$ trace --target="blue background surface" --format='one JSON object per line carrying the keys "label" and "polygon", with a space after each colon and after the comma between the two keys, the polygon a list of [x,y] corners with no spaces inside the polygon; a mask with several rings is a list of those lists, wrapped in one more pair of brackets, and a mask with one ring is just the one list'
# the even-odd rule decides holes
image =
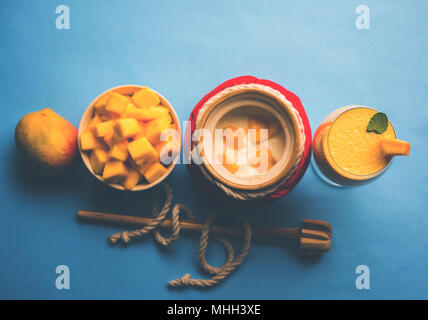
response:
{"label": "blue background surface", "polygon": [[[372,0],[358,1],[219,1],[30,1],[2,0],[0,4],[0,171],[0,194],[2,207],[0,215],[0,298],[74,299],[79,298],[184,299],[321,299],[428,298],[427,134],[428,62],[428,16],[427,1]],[[267,206],[245,209],[253,224],[295,227],[302,218],[326,219],[334,228],[332,250],[319,260],[301,259],[291,247],[274,246],[268,243],[254,243],[244,264],[224,282],[211,290],[170,290],[166,282],[187,273],[201,278],[197,257],[198,237],[184,235],[169,249],[161,249],[149,238],[124,248],[108,246],[107,237],[122,228],[76,222],[76,210],[85,209],[147,215],[144,208],[149,195],[123,193],[109,189],[93,178],[81,163],[67,175],[54,181],[34,179],[23,169],[14,144],[14,127],[24,114],[49,106],[77,126],[84,109],[98,94],[113,86],[130,83],[148,85],[161,93],[172,103],[182,121],[187,119],[192,109],[202,96],[227,79],[248,74],[278,82],[298,95],[306,109],[313,131],[328,112],[345,105],[356,104],[373,106],[387,113],[400,138],[412,142],[411,157],[396,159],[386,174],[370,185],[351,189],[335,189],[323,184],[310,167],[298,186],[289,196]],[[178,165],[167,181],[175,190],[175,201],[187,205],[202,219],[207,212],[226,205],[213,201],[200,191],[188,174],[184,165]],[[57,30],[55,8],[61,4],[69,5],[71,12],[71,30]],[[71,290],[57,290],[55,268],[61,264],[69,265],[71,272]],[[357,290],[355,268],[361,264],[369,265],[371,273],[371,290]],[[366,4],[371,10],[371,30],[357,30],[355,7]],[[222,265],[225,255],[220,245],[212,241],[208,251],[208,261],[214,265]]]}

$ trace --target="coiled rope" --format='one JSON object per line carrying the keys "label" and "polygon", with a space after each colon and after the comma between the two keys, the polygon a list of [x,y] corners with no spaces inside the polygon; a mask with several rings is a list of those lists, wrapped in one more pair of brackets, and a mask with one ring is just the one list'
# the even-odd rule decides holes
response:
{"label": "coiled rope", "polygon": [[[242,246],[239,254],[235,259],[233,249],[231,243],[226,239],[222,237],[215,237],[224,247],[227,253],[227,261],[220,267],[214,267],[208,264],[206,260],[206,251],[208,243],[210,227],[217,216],[217,213],[211,213],[204,222],[201,234],[198,255],[201,267],[204,271],[213,276],[209,279],[197,279],[191,278],[190,274],[186,274],[181,277],[169,282],[169,286],[173,288],[187,287],[206,288],[214,286],[223,280],[242,264],[250,249],[251,235],[251,228],[246,218],[242,215],[238,215],[243,233]],[[133,240],[154,232],[156,241],[166,247],[178,240],[181,228],[179,218],[180,213],[184,213],[189,218],[193,218],[191,210],[182,204],[176,204],[171,211],[172,227],[171,233],[169,237],[165,237],[161,235],[158,229],[159,225],[165,220],[172,204],[173,194],[172,189],[164,182],[159,190],[164,189],[165,197],[164,203],[160,211],[157,210],[158,190],[152,202],[152,210],[153,220],[143,228],[132,231],[125,231],[113,234],[109,238],[110,242],[114,244],[121,242],[127,244]]]}

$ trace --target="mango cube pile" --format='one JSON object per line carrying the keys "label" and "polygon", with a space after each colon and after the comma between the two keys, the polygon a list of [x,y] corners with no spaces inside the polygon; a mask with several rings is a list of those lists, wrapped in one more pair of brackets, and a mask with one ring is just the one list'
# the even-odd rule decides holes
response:
{"label": "mango cube pile", "polygon": [[121,184],[126,190],[133,190],[139,183],[150,184],[161,178],[167,171],[168,164],[162,161],[162,155],[172,150],[177,150],[177,142],[169,135],[167,141],[161,141],[161,134],[169,129],[176,129],[175,124],[168,107],[163,105],[158,95],[146,86],[129,96],[113,92],[108,92],[95,103],[93,116],[86,129],[80,136],[80,146],[82,151],[88,153],[90,164],[95,174],[100,175],[105,182],[112,184]]}
{"label": "mango cube pile", "polygon": [[[217,161],[232,174],[236,174],[241,167],[244,168],[244,172],[249,172],[245,168],[246,165],[256,169],[260,173],[264,173],[273,167],[277,162],[270,149],[261,145],[261,142],[275,137],[281,134],[282,129],[278,121],[260,116],[249,115],[247,121],[247,127],[238,127],[231,123],[223,126],[223,142],[224,148],[223,152],[217,155]],[[238,161],[242,150],[248,157],[245,161]],[[251,145],[256,150],[255,155],[250,155],[248,147]]]}

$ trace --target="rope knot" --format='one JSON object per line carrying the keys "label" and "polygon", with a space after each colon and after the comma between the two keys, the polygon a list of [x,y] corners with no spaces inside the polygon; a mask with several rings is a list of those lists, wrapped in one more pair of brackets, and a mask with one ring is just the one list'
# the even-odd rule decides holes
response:
{"label": "rope knot", "polygon": [[130,241],[130,236],[128,231],[123,231],[121,234],[121,241],[126,244]]}
{"label": "rope knot", "polygon": [[124,231],[120,233],[112,234],[109,238],[110,242],[113,244],[115,244],[119,242],[119,239],[122,243],[127,244],[131,239],[129,233],[130,232]]}
{"label": "rope knot", "polygon": [[118,233],[110,235],[109,240],[112,244],[116,244],[118,242],[121,237],[121,233]]}
{"label": "rope knot", "polygon": [[168,283],[170,287],[180,287],[187,286],[191,284],[191,278],[190,274],[186,274],[181,277],[171,281]]}

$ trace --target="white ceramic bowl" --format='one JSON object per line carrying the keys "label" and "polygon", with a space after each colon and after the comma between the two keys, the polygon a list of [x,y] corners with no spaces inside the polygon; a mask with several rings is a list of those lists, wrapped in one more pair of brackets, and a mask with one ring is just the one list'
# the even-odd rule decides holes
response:
{"label": "white ceramic bowl", "polygon": [[[113,91],[125,95],[131,95],[138,90],[144,88],[144,86],[136,85],[122,85],[110,89],[102,93],[94,99],[86,109],[81,119],[78,132],[79,142],[79,151],[82,159],[87,168],[93,176],[102,182],[115,189],[126,191],[141,191],[151,189],[160,183],[171,173],[175,166],[176,161],[173,161],[167,168],[166,173],[153,183],[147,184],[139,184],[131,190],[127,190],[122,186],[118,184],[109,184],[102,179],[102,176],[95,173],[92,168],[89,161],[89,155],[81,150],[80,145],[80,134],[84,132],[94,113],[94,105],[98,100],[108,93]],[[181,147],[181,138],[182,134],[179,120],[175,111],[167,99],[153,89],[150,90],[154,91],[159,97],[162,104],[170,109],[171,116],[173,117],[176,128],[178,131],[180,136],[177,157],[180,157]]]}

